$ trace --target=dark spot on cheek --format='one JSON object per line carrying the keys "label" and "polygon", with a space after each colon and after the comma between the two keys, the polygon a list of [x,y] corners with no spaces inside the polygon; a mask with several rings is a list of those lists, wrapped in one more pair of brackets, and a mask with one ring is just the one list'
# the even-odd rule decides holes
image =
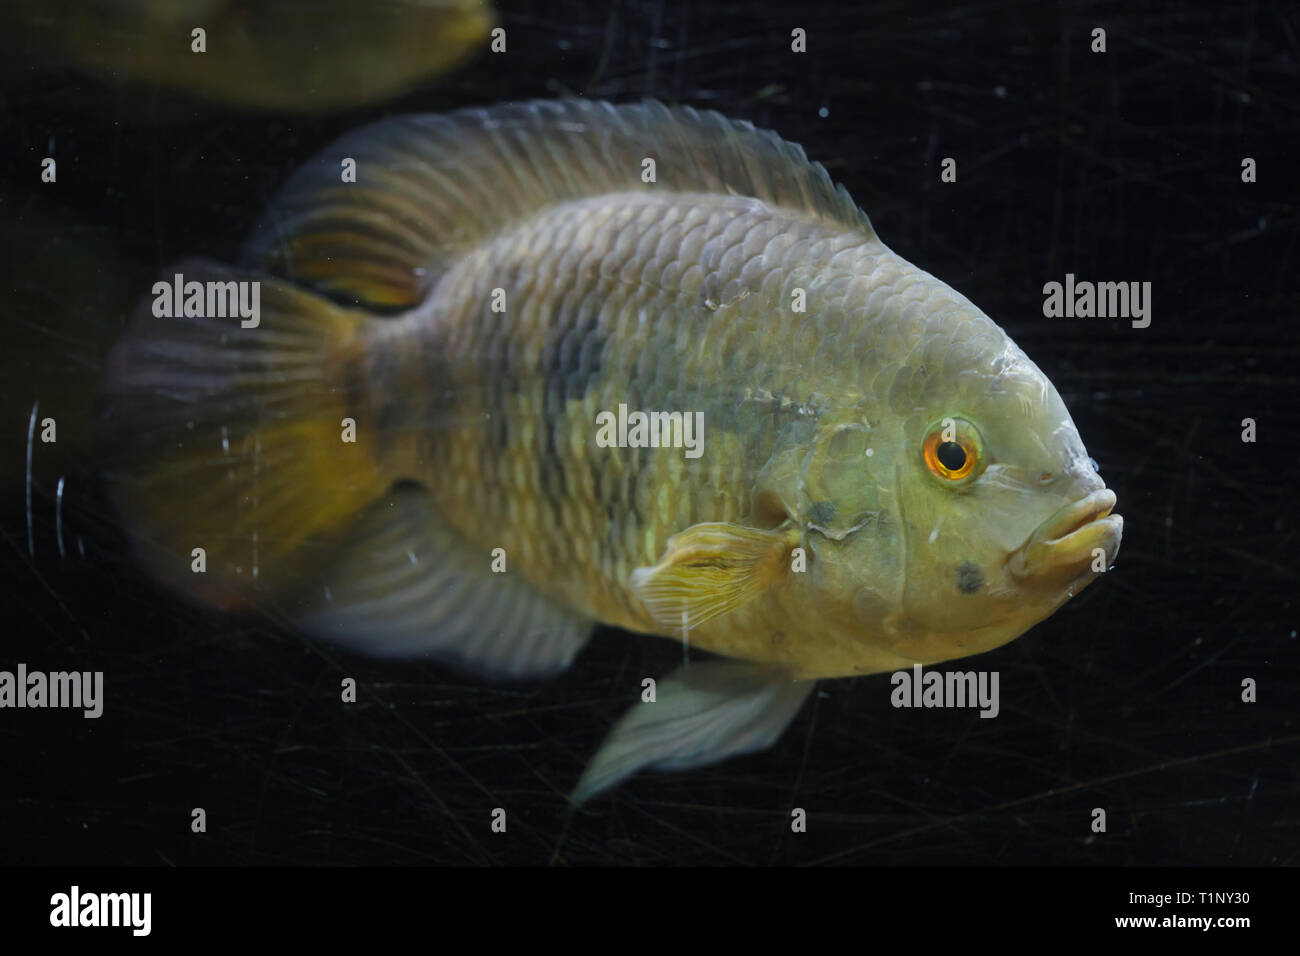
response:
{"label": "dark spot on cheek", "polygon": [[957,567],[955,576],[957,587],[962,594],[972,595],[981,589],[985,582],[984,576],[978,566],[969,561],[964,561]]}
{"label": "dark spot on cheek", "polygon": [[828,500],[816,501],[809,509],[808,517],[811,522],[818,525],[825,526],[834,520],[837,509],[834,503]]}

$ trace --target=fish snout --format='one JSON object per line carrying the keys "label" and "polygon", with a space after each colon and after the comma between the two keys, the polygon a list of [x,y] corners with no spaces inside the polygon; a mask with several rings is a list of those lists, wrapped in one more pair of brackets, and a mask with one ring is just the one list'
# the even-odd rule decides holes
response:
{"label": "fish snout", "polygon": [[1118,554],[1123,528],[1123,517],[1112,513],[1116,500],[1115,493],[1103,487],[1089,493],[1058,511],[1041,524],[1023,545],[1008,558],[1008,566],[1012,577],[1018,580],[1041,579],[1080,575],[1100,557],[1098,549],[1104,553],[1103,570],[1110,567]]}

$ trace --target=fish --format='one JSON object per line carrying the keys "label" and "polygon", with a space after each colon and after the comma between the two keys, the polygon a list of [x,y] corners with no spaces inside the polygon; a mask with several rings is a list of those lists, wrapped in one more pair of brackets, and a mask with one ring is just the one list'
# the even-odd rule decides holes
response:
{"label": "fish", "polygon": [[[233,265],[182,259],[141,303],[108,359],[97,420],[106,445],[117,452],[104,475],[139,558],[155,577],[213,608],[273,608],[308,633],[372,655],[428,657],[496,679],[540,679],[566,670],[597,624],[678,641],[710,654],[662,678],[612,726],[569,796],[579,805],[644,769],[688,769],[771,746],[795,717],[818,681],[887,672],[984,653],[1018,637],[1114,566],[1124,523],[1056,388],[998,325],[968,299],[884,246],[863,210],[798,146],[752,124],[683,105],[539,100],[385,119],[347,135],[292,175]],[[260,282],[258,322],[204,315],[204,287]],[[340,181],[341,158],[355,159],[355,182]]]}
{"label": "fish", "polygon": [[281,0],[249,4],[239,0],[46,0],[34,9],[17,5],[3,11],[9,30],[24,34],[24,45],[39,66],[62,62],[104,78],[175,90],[206,100],[248,110],[323,114],[394,97],[426,80],[448,73],[484,50],[496,19],[488,0],[375,0],[361,5],[342,0]]}

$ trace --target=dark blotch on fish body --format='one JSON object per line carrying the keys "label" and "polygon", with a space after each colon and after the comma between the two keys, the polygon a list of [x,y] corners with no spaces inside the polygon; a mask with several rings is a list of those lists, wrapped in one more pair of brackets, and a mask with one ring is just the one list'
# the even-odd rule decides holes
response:
{"label": "dark blotch on fish body", "polygon": [[968,595],[976,594],[984,585],[985,579],[979,567],[969,561],[964,561],[956,568],[956,584],[961,593]]}
{"label": "dark blotch on fish body", "polygon": [[819,525],[826,525],[830,523],[834,520],[837,509],[835,503],[829,500],[822,500],[814,503],[809,510],[809,517],[812,523]]}

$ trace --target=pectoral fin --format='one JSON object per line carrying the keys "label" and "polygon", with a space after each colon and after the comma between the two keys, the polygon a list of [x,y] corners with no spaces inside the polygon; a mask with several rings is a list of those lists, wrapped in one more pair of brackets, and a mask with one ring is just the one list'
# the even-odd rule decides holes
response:
{"label": "pectoral fin", "polygon": [[637,703],[616,723],[588,765],[571,798],[579,804],[642,769],[677,770],[710,764],[729,757],[769,748],[791,722],[815,685],[815,681],[796,681],[783,669],[735,661],[723,660],[692,664],[678,670],[657,685],[655,701]]}
{"label": "pectoral fin", "polygon": [[789,550],[797,543],[797,532],[786,526],[769,531],[726,523],[700,523],[669,539],[664,557],[654,566],[635,569],[630,578],[631,586],[658,623],[673,632],[697,626],[737,608],[782,580],[787,570]]}

